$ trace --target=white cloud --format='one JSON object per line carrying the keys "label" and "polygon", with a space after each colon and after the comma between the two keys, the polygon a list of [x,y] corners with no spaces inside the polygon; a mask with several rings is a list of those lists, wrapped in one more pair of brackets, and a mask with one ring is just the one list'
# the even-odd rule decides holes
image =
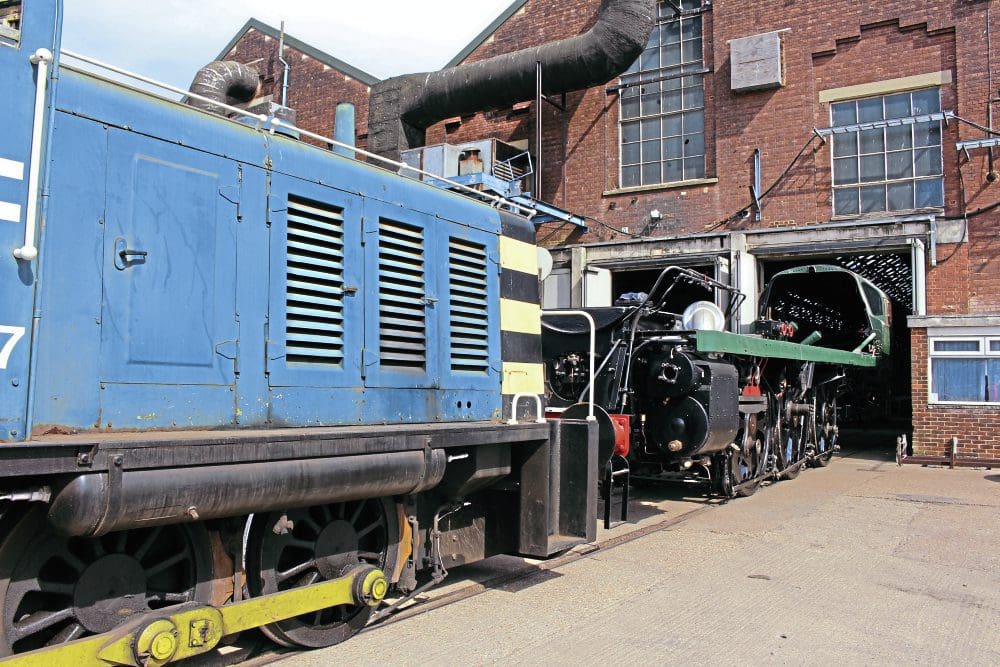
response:
{"label": "white cloud", "polygon": [[272,0],[219,1],[161,0],[154,2],[123,2],[119,0],[65,0],[63,47],[186,89],[196,70],[214,58],[251,16],[276,27],[284,20],[286,33],[380,78],[403,73],[439,69],[506,8],[512,0],[360,0],[286,0],[277,3]]}

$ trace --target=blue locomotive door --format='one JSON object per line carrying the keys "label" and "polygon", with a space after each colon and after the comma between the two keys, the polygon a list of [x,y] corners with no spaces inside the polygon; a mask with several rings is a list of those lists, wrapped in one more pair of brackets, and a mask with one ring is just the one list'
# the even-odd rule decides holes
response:
{"label": "blue locomotive door", "polygon": [[101,366],[101,426],[134,428],[215,426],[233,422],[235,414],[235,381],[239,332],[235,313],[237,204],[240,193],[237,166],[232,161],[135,134],[112,130],[109,135],[108,195],[105,226],[103,280],[105,290],[102,317]]}
{"label": "blue locomotive door", "polygon": [[422,212],[369,199],[365,203],[366,276],[369,297],[366,302],[366,333],[364,361],[367,387],[429,388],[440,384],[440,353],[439,344],[441,307],[437,279],[447,268],[448,256],[442,254],[434,217]]}
{"label": "blue locomotive door", "polygon": [[266,353],[269,390],[269,420],[274,423],[329,424],[356,422],[363,403],[357,394],[362,382],[361,355],[364,331],[363,308],[365,297],[361,251],[361,200],[360,196],[279,173],[272,173],[268,202],[268,218],[270,230],[270,271]]}

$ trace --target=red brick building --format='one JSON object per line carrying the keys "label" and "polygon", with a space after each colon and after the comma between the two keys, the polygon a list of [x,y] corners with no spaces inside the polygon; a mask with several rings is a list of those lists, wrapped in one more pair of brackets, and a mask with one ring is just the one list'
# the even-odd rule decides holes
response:
{"label": "red brick building", "polygon": [[[370,86],[379,81],[376,77],[295,38],[284,35],[284,59],[287,64],[287,91],[285,105],[296,111],[296,124],[302,128],[332,138],[334,131],[334,119],[337,104],[344,102],[355,105],[357,119],[366,119]],[[216,60],[232,60],[254,66],[260,73],[262,81],[262,95],[271,97],[273,102],[281,103],[283,90],[286,81],[284,64],[279,55],[281,36],[280,30],[251,18],[221,51]],[[364,149],[367,137],[363,122],[358,125],[356,140],[358,146]]]}
{"label": "red brick building", "polygon": [[[615,294],[646,287],[657,269],[669,264],[695,265],[751,294],[734,327],[744,329],[755,316],[758,287],[779,269],[818,261],[850,266],[878,284],[893,296],[897,347],[892,412],[911,425],[917,454],[944,454],[957,437],[959,455],[998,458],[1000,454],[1000,190],[991,144],[1000,134],[990,130],[1000,82],[1000,23],[994,3],[974,0],[785,2],[659,1],[659,22],[641,59],[617,81],[565,96],[565,111],[529,100],[511,107],[445,121],[427,130],[427,144],[494,137],[536,149],[536,113],[542,113],[540,198],[587,217],[589,230],[554,224],[539,229],[539,241],[553,248],[555,269],[545,286],[549,305],[581,305],[590,301],[599,275]],[[517,0],[450,63],[470,62],[579,34],[594,24],[601,0]],[[303,109],[328,108],[345,93],[308,82],[302,72],[292,83],[289,106],[298,106],[301,126],[324,132],[330,121]],[[238,59],[262,58],[273,83],[276,71],[258,28],[231,49]],[[359,125],[366,118],[359,82]]]}

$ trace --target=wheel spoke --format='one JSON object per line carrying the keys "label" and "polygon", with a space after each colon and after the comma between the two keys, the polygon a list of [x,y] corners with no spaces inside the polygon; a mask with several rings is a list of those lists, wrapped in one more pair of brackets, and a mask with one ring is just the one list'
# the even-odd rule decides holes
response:
{"label": "wheel spoke", "polygon": [[311,540],[305,540],[293,537],[288,539],[286,543],[287,546],[295,547],[314,552],[315,550],[315,541]]}
{"label": "wheel spoke", "polygon": [[320,579],[320,575],[317,570],[313,570],[309,572],[298,581],[295,585],[295,587],[307,586],[316,583]]}
{"label": "wheel spoke", "polygon": [[87,565],[74,554],[67,549],[62,551],[58,556],[62,560],[72,569],[78,574],[80,574],[86,569]]}
{"label": "wheel spoke", "polygon": [[75,585],[72,583],[60,582],[45,580],[38,580],[40,592],[68,596],[74,595]]}
{"label": "wheel spoke", "polygon": [[145,569],[147,579],[153,577],[158,574],[179,563],[190,558],[190,554],[185,551],[181,551],[161,561],[157,564],[149,568]]}
{"label": "wheel spoke", "polygon": [[[318,536],[322,530],[319,526],[312,518],[307,515],[298,520],[303,523],[311,529],[314,535]],[[328,514],[330,510],[325,510],[323,514]],[[331,521],[327,518],[327,522]]]}
{"label": "wheel spoke", "polygon": [[13,634],[20,638],[27,637],[42,631],[58,623],[73,617],[73,610],[70,606],[62,609],[54,611],[42,611],[36,612],[12,624]]}
{"label": "wheel spoke", "polygon": [[278,583],[281,583],[289,579],[305,572],[311,568],[315,567],[316,563],[315,559],[310,559],[284,571],[277,571],[275,575]]}
{"label": "wheel spoke", "polygon": [[352,526],[356,524],[364,507],[367,502],[366,500],[361,500],[363,501],[359,501],[358,505],[348,522],[352,525]]}
{"label": "wheel spoke", "polygon": [[367,526],[363,530],[358,531],[357,536],[358,542],[378,527],[383,524],[383,519],[380,515],[377,520]]}
{"label": "wheel spoke", "polygon": [[133,555],[137,560],[141,562],[162,531],[162,526],[158,526],[153,528],[147,537]]}
{"label": "wheel spoke", "polygon": [[52,646],[71,641],[79,638],[85,634],[85,628],[79,623],[72,623],[61,630],[46,643],[47,646]]}

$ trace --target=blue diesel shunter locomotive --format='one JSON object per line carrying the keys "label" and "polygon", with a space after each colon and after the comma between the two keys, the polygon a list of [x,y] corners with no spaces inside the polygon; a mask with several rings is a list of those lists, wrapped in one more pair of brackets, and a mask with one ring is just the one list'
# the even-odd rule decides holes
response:
{"label": "blue diesel shunter locomotive", "polygon": [[[342,640],[365,623],[389,586],[405,595],[445,575],[445,568],[503,552],[544,556],[595,536],[596,431],[586,420],[545,421],[540,412],[543,389],[536,251],[532,224],[514,214],[285,136],[271,119],[243,122],[174,102],[79,69],[59,50],[61,6],[56,0],[35,0],[0,35],[6,128],[0,151],[0,485],[0,656],[42,649],[117,630],[129,651],[165,661],[198,652],[232,631],[256,624],[282,645],[319,646]],[[317,589],[313,597],[288,595],[304,585]],[[241,625],[225,612],[244,604]],[[273,593],[268,608],[247,606]]]}

